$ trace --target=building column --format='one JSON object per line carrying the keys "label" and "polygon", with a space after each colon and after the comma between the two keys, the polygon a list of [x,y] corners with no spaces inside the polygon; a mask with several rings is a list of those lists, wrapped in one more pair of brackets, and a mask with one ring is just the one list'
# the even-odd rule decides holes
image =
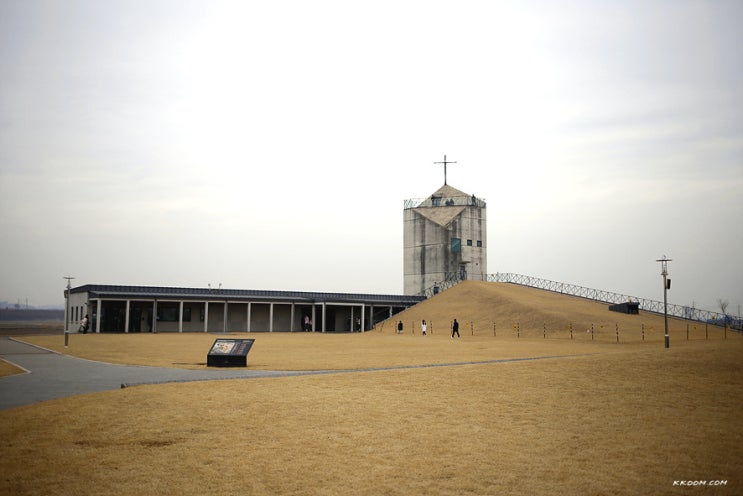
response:
{"label": "building column", "polygon": [[224,303],[223,322],[223,332],[225,333],[227,332],[227,328],[228,308],[228,302],[226,299]]}
{"label": "building column", "polygon": [[179,303],[179,332],[182,333],[183,331],[183,320],[184,302],[182,299]]}
{"label": "building column", "polygon": [[153,300],[153,305],[152,326],[151,328],[153,333],[157,333],[157,299]]}
{"label": "building column", "polygon": [[360,332],[362,332],[362,334],[365,330],[365,305],[366,304],[362,303],[361,308],[361,325]]}
{"label": "building column", "polygon": [[322,327],[321,331],[324,333],[326,330],[326,304],[323,300],[322,305],[322,313],[321,311],[322,319]]}
{"label": "building column", "polygon": [[274,303],[270,303],[269,310],[269,332],[273,332],[273,323],[274,307]]}
{"label": "building column", "polygon": [[208,318],[209,302],[205,300],[204,305],[204,333],[208,332]]}
{"label": "building column", "polygon": [[293,332],[294,330],[295,309],[295,303],[293,302],[291,303],[290,316],[290,332]]}
{"label": "building column", "polygon": [[251,319],[252,303],[248,301],[247,306],[247,317],[246,315],[247,321],[247,327],[246,325],[247,332],[251,332]]}
{"label": "building column", "polygon": [[311,315],[312,323],[311,328],[312,332],[315,332],[316,328],[316,307],[314,303],[313,301]]}
{"label": "building column", "polygon": [[126,299],[125,314],[125,327],[124,332],[127,333],[129,332],[130,318],[130,300]]}
{"label": "building column", "polygon": [[102,304],[102,300],[98,298],[97,302],[96,323],[96,328],[95,333],[100,333],[101,331],[100,326],[101,320]]}

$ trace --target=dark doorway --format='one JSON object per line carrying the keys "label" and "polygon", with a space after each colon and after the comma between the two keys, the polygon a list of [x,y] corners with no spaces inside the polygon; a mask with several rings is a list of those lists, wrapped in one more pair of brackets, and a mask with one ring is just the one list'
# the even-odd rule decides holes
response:
{"label": "dark doorway", "polygon": [[142,322],[143,306],[140,304],[134,303],[130,305],[129,332],[141,332]]}
{"label": "dark doorway", "polygon": [[102,302],[101,328],[100,332],[113,333],[124,332],[125,320],[126,302],[121,301]]}

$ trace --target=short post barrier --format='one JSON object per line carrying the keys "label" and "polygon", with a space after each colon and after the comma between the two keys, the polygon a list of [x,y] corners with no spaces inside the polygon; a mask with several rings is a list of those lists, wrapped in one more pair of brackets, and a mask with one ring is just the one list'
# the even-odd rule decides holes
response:
{"label": "short post barrier", "polygon": [[593,342],[594,338],[594,325],[592,322],[591,327],[591,339]]}
{"label": "short post barrier", "polygon": [[686,329],[686,338],[688,342],[689,339],[689,325],[687,322]]}
{"label": "short post barrier", "polygon": [[619,326],[617,322],[616,325],[616,342],[619,343]]}
{"label": "short post barrier", "polygon": [[494,321],[493,326],[493,334],[495,338],[496,336],[496,324]]}
{"label": "short post barrier", "polygon": [[69,343],[69,333],[70,332],[66,331],[64,333],[65,340],[64,338],[64,344],[65,348],[67,348]]}
{"label": "short post barrier", "polygon": [[573,328],[572,323],[571,321],[569,325],[570,335],[570,339],[573,340]]}
{"label": "short post barrier", "polygon": [[471,333],[472,336],[474,336],[474,330],[473,321],[470,321]]}
{"label": "short post barrier", "polygon": [[543,323],[543,339],[546,339],[546,323]]}
{"label": "short post barrier", "polygon": [[645,327],[643,322],[642,327],[642,340],[644,343],[645,337]]}
{"label": "short post barrier", "polygon": [[705,340],[708,340],[708,324],[709,323],[705,322]]}

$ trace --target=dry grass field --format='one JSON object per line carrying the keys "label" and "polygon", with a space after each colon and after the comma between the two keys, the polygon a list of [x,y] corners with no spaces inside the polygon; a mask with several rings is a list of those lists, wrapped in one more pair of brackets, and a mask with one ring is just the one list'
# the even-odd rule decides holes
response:
{"label": "dry grass field", "polygon": [[[257,341],[248,358],[249,368],[339,371],[328,375],[141,386],[41,403],[0,412],[0,494],[317,495],[486,495],[743,494],[743,337],[698,325],[686,340],[686,322],[671,321],[671,349],[663,349],[663,318],[650,315],[628,316],[607,311],[606,305],[511,285],[464,283],[395,317],[405,322],[405,333],[397,335],[392,321],[364,334],[250,334]],[[143,335],[73,335],[66,351],[61,336],[24,336],[25,340],[100,361],[200,368],[215,334]],[[424,318],[433,324],[433,334],[424,338],[410,328]],[[449,338],[449,321],[457,317],[462,339]],[[706,487],[673,485],[675,481],[708,481]],[[493,362],[500,359],[542,357],[541,360]],[[410,368],[430,364],[462,364],[449,366]],[[512,326],[518,321],[520,338]]]}

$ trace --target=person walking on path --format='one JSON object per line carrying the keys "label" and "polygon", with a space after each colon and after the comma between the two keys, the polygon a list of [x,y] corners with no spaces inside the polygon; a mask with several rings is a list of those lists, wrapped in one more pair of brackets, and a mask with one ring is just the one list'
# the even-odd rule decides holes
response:
{"label": "person walking on path", "polygon": [[397,329],[397,333],[400,334],[403,332],[403,324],[401,320],[398,322]]}
{"label": "person walking on path", "polygon": [[422,320],[421,326],[422,336],[426,336],[427,334],[427,325],[425,320]]}
{"label": "person walking on path", "polygon": [[452,325],[452,332],[451,336],[452,340],[455,334],[456,334],[458,338],[462,338],[461,337],[459,333],[459,324],[455,318]]}

